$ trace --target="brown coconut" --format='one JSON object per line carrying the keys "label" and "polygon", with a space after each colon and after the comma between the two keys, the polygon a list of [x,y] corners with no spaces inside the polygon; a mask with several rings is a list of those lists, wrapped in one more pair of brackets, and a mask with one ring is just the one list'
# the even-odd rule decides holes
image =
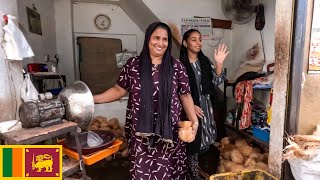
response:
{"label": "brown coconut", "polygon": [[243,171],[245,169],[244,166],[237,164],[232,166],[231,165],[230,172],[236,172]]}
{"label": "brown coconut", "polygon": [[231,152],[234,148],[235,150],[235,146],[231,144],[227,144],[223,147],[222,147],[220,151],[222,156],[226,159],[229,160],[231,160]]}
{"label": "brown coconut", "polygon": [[243,139],[239,139],[235,141],[235,146],[239,148],[240,147],[245,146],[249,146],[247,142],[245,142],[247,141]]}
{"label": "brown coconut", "polygon": [[183,128],[179,128],[178,135],[179,139],[185,142],[190,142],[190,141],[193,137],[192,131],[192,127],[187,127]]}
{"label": "brown coconut", "polygon": [[221,144],[223,146],[229,144],[230,144],[230,138],[228,137],[224,137],[223,139],[222,137]]}
{"label": "brown coconut", "polygon": [[263,155],[259,153],[255,152],[254,152],[248,157],[252,159],[253,159],[257,162],[261,162],[263,158]]}
{"label": "brown coconut", "polygon": [[227,160],[231,160],[231,149],[230,151],[226,151],[222,153],[222,157]]}
{"label": "brown coconut", "polygon": [[114,129],[118,129],[120,127],[119,122],[120,121],[116,118],[113,118],[109,120],[108,123],[109,126]]}
{"label": "brown coconut", "polygon": [[109,120],[105,117],[103,116],[96,116],[94,119],[100,122],[107,121]]}
{"label": "brown coconut", "polygon": [[248,146],[244,145],[246,146],[242,146],[237,149],[242,153],[240,154],[244,155],[242,156],[249,157],[253,151],[252,147]]}
{"label": "brown coconut", "polygon": [[219,165],[223,165],[225,168],[226,172],[229,172],[232,166],[237,165],[233,162],[228,160],[221,160],[221,164]]}
{"label": "brown coconut", "polygon": [[234,163],[238,164],[242,164],[244,163],[244,159],[242,155],[239,150],[235,149],[231,151],[231,159]]}
{"label": "brown coconut", "polygon": [[244,166],[245,165],[247,167],[254,167],[256,165],[256,161],[254,159],[248,158],[245,162]]}
{"label": "brown coconut", "polygon": [[89,129],[90,130],[99,130],[101,128],[96,124],[94,124],[90,126]]}
{"label": "brown coconut", "polygon": [[110,129],[108,126],[106,127],[100,127],[100,130],[109,131]]}
{"label": "brown coconut", "polygon": [[104,121],[100,123],[100,127],[103,128],[108,127],[110,130],[110,128],[107,121]]}
{"label": "brown coconut", "polygon": [[178,122],[178,126],[181,128],[187,128],[192,127],[192,122],[188,120],[189,121],[180,121]]}

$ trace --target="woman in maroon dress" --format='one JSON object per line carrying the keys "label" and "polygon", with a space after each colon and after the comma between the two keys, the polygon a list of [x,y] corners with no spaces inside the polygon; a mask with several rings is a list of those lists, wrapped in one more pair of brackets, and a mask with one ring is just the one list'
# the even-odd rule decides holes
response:
{"label": "woman in maroon dress", "polygon": [[165,23],[157,22],[152,24],[147,28],[145,36],[144,46],[140,56],[129,59],[123,68],[117,83],[114,87],[101,94],[93,96],[95,103],[101,103],[114,101],[124,96],[129,92],[125,130],[129,146],[130,173],[131,179],[153,180],[168,179],[182,180],[187,179],[186,150],[186,144],[178,138],[178,123],[181,113],[183,107],[188,117],[193,123],[193,136],[191,142],[194,138],[198,127],[198,121],[195,112],[193,101],[190,93],[189,82],[185,69],[181,62],[175,59],[171,55],[172,37],[170,29]]}

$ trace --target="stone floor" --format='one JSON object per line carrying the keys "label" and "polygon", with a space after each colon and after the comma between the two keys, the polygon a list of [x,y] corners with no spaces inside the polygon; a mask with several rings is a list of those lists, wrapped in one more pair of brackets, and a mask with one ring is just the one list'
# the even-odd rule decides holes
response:
{"label": "stone floor", "polygon": [[[87,175],[93,180],[128,180],[129,178],[129,163],[127,158],[124,158],[120,159],[115,159],[111,161],[102,160],[90,166],[86,166]],[[201,168],[206,175],[214,174],[216,170],[219,157],[219,152],[217,148],[211,147],[209,151],[207,153],[203,154],[199,157],[199,164]]]}
{"label": "stone floor", "polygon": [[129,178],[129,164],[128,160],[123,158],[124,159],[117,159],[110,161],[103,160],[90,166],[86,166],[87,174],[88,176],[92,178],[92,180],[128,180]]}

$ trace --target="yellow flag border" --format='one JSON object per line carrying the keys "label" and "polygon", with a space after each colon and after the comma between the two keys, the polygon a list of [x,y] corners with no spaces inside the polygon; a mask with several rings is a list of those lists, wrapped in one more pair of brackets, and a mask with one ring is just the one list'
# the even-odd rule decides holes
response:
{"label": "yellow flag border", "polygon": [[[62,164],[62,145],[0,145],[0,179],[3,180],[61,180],[63,179]],[[52,148],[59,149],[59,154],[60,162],[59,167],[60,171],[59,177],[25,177],[25,149],[31,149],[34,148]],[[23,156],[22,163],[23,168],[22,169],[23,177],[2,177],[3,173],[2,172],[3,167],[2,166],[3,153],[2,149],[5,148],[21,148],[23,151],[22,158]]]}

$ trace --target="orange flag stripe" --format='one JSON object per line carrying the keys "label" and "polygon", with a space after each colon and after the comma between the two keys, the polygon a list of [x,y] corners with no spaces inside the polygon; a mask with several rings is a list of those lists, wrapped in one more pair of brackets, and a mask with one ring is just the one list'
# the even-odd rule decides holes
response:
{"label": "orange flag stripe", "polygon": [[20,148],[13,148],[12,151],[12,169],[13,167],[12,176],[15,177],[22,177],[22,163],[23,159],[22,154],[22,149]]}

